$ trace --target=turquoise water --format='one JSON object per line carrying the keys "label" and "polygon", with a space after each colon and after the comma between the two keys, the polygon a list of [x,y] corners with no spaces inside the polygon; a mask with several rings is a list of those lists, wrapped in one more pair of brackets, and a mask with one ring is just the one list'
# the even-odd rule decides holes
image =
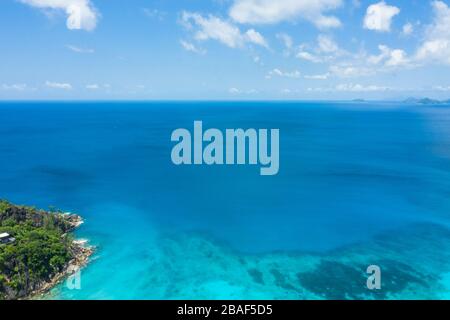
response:
{"label": "turquoise water", "polygon": [[[162,103],[0,103],[0,197],[15,202],[46,208],[50,205],[81,214],[86,222],[77,232],[78,237],[87,239],[98,248],[91,264],[81,272],[82,290],[69,290],[63,283],[51,293],[50,298],[64,299],[283,298],[289,299],[390,298],[447,298],[450,286],[450,235],[448,229],[450,218],[450,106],[431,107],[384,103],[166,102]],[[202,120],[204,128],[280,128],[280,173],[275,176],[259,176],[259,166],[174,166],[171,161],[171,132],[178,127],[192,129],[194,120]],[[379,264],[385,274],[382,291],[375,293],[365,289],[365,268],[370,264]]]}

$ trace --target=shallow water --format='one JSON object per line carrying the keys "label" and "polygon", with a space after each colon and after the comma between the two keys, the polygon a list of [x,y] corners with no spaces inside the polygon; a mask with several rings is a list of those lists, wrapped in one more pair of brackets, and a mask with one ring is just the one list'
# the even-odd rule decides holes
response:
{"label": "shallow water", "polygon": [[[222,103],[216,102],[106,103],[0,103],[0,152],[0,196],[14,202],[46,208],[50,205],[81,214],[87,222],[76,233],[99,247],[92,263],[82,271],[82,290],[69,290],[63,284],[53,292],[53,298],[144,298],[340,298],[321,291],[320,278],[314,278],[313,266],[350,281],[352,271],[337,262],[358,270],[372,259],[385,261],[388,269],[407,258],[405,250],[420,247],[427,261],[418,255],[417,260],[430,266],[420,273],[430,287],[445,292],[439,285],[450,271],[435,245],[449,246],[446,230],[450,220],[450,108],[381,103]],[[177,128],[192,128],[194,120],[202,120],[204,128],[280,128],[280,173],[275,176],[259,176],[259,166],[174,166],[170,159],[170,133]],[[387,241],[373,254],[371,246],[380,234],[393,236],[404,229],[405,249],[392,253],[397,240]],[[393,293],[368,298],[408,297],[403,286]],[[413,271],[397,267],[396,272],[414,284]],[[432,239],[414,231],[429,228],[439,235]],[[356,294],[347,298],[358,298],[359,287],[343,288]],[[360,247],[360,263],[351,253]],[[347,250],[337,258],[335,252],[343,249]],[[408,266],[415,265],[410,256]]]}

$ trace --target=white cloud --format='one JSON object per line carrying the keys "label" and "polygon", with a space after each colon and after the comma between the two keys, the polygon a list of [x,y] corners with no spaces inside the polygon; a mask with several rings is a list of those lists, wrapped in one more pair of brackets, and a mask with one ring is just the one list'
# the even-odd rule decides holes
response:
{"label": "white cloud", "polygon": [[204,17],[197,13],[183,12],[182,17],[182,21],[187,24],[192,28],[191,21],[199,28],[194,35],[197,40],[205,40],[212,39],[217,40],[223,43],[228,46],[233,48],[242,46],[243,41],[241,33],[239,29],[235,26],[214,16],[210,15],[206,17]]}
{"label": "white cloud", "polygon": [[281,41],[284,47],[283,51],[283,55],[287,57],[294,53],[295,52],[294,43],[294,42],[291,36],[285,33],[278,33],[277,35],[276,33],[276,38]]}
{"label": "white cloud", "polygon": [[28,89],[28,88],[27,84],[2,84],[1,89],[7,91],[24,91]]}
{"label": "white cloud", "polygon": [[67,23],[66,21],[67,28],[72,30],[77,29],[92,30],[96,27],[99,16],[99,14],[90,0],[18,0],[21,2],[30,6],[42,9],[63,10],[67,16]]}
{"label": "white cloud", "polygon": [[333,39],[332,39],[328,36],[323,35],[319,35],[317,39],[318,43],[318,49],[320,52],[327,53],[333,53],[338,51],[339,49],[338,45],[335,43]]}
{"label": "white cloud", "polygon": [[307,91],[314,92],[382,92],[387,91],[394,90],[393,88],[385,86],[371,85],[366,85],[349,83],[345,83],[343,84],[339,84],[333,87],[324,87],[308,88]]}
{"label": "white cloud", "polygon": [[370,76],[375,74],[375,70],[372,69],[364,66],[344,65],[332,65],[334,66],[330,66],[330,73],[338,77],[344,78],[357,77],[366,76]]}
{"label": "white cloud", "polygon": [[401,49],[392,49],[384,45],[379,45],[378,47],[380,51],[380,55],[375,55],[369,56],[368,61],[369,63],[374,65],[383,63],[384,66],[391,67],[406,66],[410,64],[410,60],[407,56],[405,51]]}
{"label": "white cloud", "polygon": [[403,49],[392,49],[384,45],[379,46],[380,53],[374,55],[370,55],[363,49],[353,53],[340,48],[338,44],[329,36],[324,34],[319,34],[315,44],[303,44],[298,47],[297,58],[314,63],[321,63],[329,66],[329,72],[321,75],[307,75],[303,77],[306,79],[323,80],[333,76],[344,78],[373,76],[382,72],[388,72],[396,70],[401,67],[410,68],[417,66],[416,62],[413,58],[409,57]]}
{"label": "white cloud", "polygon": [[409,60],[406,55],[405,51],[401,49],[395,49],[390,52],[390,54],[389,58],[384,65],[392,67],[400,66],[404,66],[409,64]]}
{"label": "white cloud", "polygon": [[229,12],[231,18],[238,23],[261,24],[274,24],[283,21],[293,21],[299,18],[311,22],[319,28],[329,28],[338,27],[342,24],[337,17],[330,15],[324,13],[342,6],[343,0],[275,0],[235,0]]}
{"label": "white cloud", "polygon": [[437,62],[441,62],[446,64],[450,64],[450,9],[447,4],[441,1],[433,1],[432,6],[434,14],[433,22],[426,29],[425,38],[418,50],[416,54],[416,58],[421,61],[429,60]]}
{"label": "white cloud", "polygon": [[253,29],[249,29],[245,34],[245,39],[249,42],[262,46],[268,48],[268,45],[266,41],[262,35]]}
{"label": "white cloud", "polygon": [[203,55],[204,54],[206,54],[206,50],[199,48],[192,43],[187,41],[181,40],[180,39],[180,43],[183,48],[187,51],[188,51]]}
{"label": "white cloud", "polygon": [[442,91],[446,92],[450,91],[450,86],[434,86],[433,89],[437,91]]}
{"label": "white cloud", "polygon": [[324,74],[309,75],[305,75],[304,78],[310,80],[327,80],[329,78],[330,74],[331,73],[326,73]]}
{"label": "white cloud", "polygon": [[111,88],[112,87],[108,84],[100,84],[94,83],[92,84],[87,84],[85,87],[87,90],[94,91],[102,89],[105,91],[109,92],[109,91]]}
{"label": "white cloud", "polygon": [[243,47],[246,43],[250,43],[265,47],[267,47],[267,43],[263,36],[253,29],[249,29],[243,34],[237,26],[229,22],[212,15],[204,16],[197,13],[187,12],[186,11],[182,13],[181,22],[187,29],[194,30],[194,38],[199,41],[203,41],[211,39],[216,40],[232,48]]}
{"label": "white cloud", "polygon": [[305,44],[300,45],[296,56],[300,59],[315,63],[321,63],[330,62],[335,60],[343,56],[349,54],[344,50],[340,49],[337,43],[329,36],[320,33],[317,37],[317,43],[312,46]]}
{"label": "white cloud", "polygon": [[71,45],[67,45],[66,47],[70,50],[77,53],[84,53],[91,54],[95,52],[95,50],[94,49],[86,48],[82,48],[77,46]]}
{"label": "white cloud", "polygon": [[167,13],[163,11],[161,11],[157,9],[143,8],[142,11],[146,17],[147,16],[148,18],[155,19],[160,21],[164,20],[165,17]]}
{"label": "white cloud", "polygon": [[334,54],[334,60],[325,60],[333,63],[329,65],[329,76],[334,76],[340,78],[354,78],[374,76],[381,73],[387,73],[406,68],[409,69],[417,67],[418,65],[415,59],[407,54],[403,49],[392,49],[385,45],[378,45],[379,53],[371,55],[368,55],[364,50],[354,54],[343,52],[340,56],[338,53]]}
{"label": "white cloud", "polygon": [[429,59],[437,61],[441,61],[445,63],[450,64],[450,44],[449,40],[441,38],[443,39],[437,39],[429,40],[423,43],[419,49],[417,53],[417,58],[420,60]]}
{"label": "white cloud", "polygon": [[403,25],[402,30],[402,34],[406,36],[407,36],[411,35],[414,31],[414,27],[411,23],[407,23]]}
{"label": "white cloud", "polygon": [[390,88],[385,86],[370,85],[352,84],[340,84],[335,87],[336,91],[358,92],[370,92],[385,91],[390,90]]}
{"label": "white cloud", "polygon": [[258,92],[258,90],[254,89],[246,90],[246,91],[238,89],[238,88],[233,87],[229,89],[228,92],[233,95],[238,95],[245,94],[250,95],[259,93]]}
{"label": "white cloud", "polygon": [[400,13],[400,9],[394,6],[387,5],[384,1],[382,1],[375,4],[370,5],[367,9],[366,14],[364,20],[364,28],[371,30],[383,32],[389,32],[391,27],[391,23],[394,16],[398,15]]}
{"label": "white cloud", "polygon": [[310,62],[316,63],[320,63],[324,61],[319,57],[309,52],[302,50],[297,53],[296,57],[300,59],[306,60]]}
{"label": "white cloud", "polygon": [[279,33],[275,36],[282,41],[286,49],[290,50],[293,46],[293,39],[287,34],[283,33]]}
{"label": "white cloud", "polygon": [[301,74],[298,70],[296,70],[289,72],[284,72],[277,68],[276,68],[272,70],[266,75],[267,80],[275,76],[290,78],[300,78]]}
{"label": "white cloud", "polygon": [[62,83],[46,81],[44,85],[50,88],[57,89],[70,90],[72,89],[72,85],[68,83]]}

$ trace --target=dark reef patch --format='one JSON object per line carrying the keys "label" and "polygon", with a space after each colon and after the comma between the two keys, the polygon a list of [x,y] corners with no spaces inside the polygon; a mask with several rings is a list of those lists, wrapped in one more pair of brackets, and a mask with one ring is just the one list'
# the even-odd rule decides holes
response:
{"label": "dark reef patch", "polygon": [[299,273],[297,275],[298,280],[304,288],[326,299],[336,300],[351,299],[363,299],[365,295],[369,292],[365,286],[366,284],[366,277],[363,268],[354,267],[335,261],[322,260],[313,272]]}
{"label": "dark reef patch", "polygon": [[288,291],[293,292],[297,292],[298,290],[288,281],[287,277],[278,270],[276,269],[271,269],[270,271],[273,276],[274,276],[276,285],[285,289]]}
{"label": "dark reef patch", "polygon": [[393,260],[386,259],[378,262],[377,265],[382,269],[381,278],[381,289],[377,290],[369,290],[366,285],[368,276],[366,269],[369,264],[359,264],[351,265],[337,261],[325,260],[321,261],[317,267],[313,272],[299,273],[297,275],[298,281],[305,289],[326,299],[334,300],[353,299],[389,299],[400,293],[422,293],[414,291],[424,291],[430,286],[427,284],[437,280],[436,278],[419,272],[407,265]]}
{"label": "dark reef patch", "polygon": [[254,281],[255,282],[260,284],[264,284],[263,276],[262,272],[256,269],[249,269],[248,272],[250,276],[251,276]]}

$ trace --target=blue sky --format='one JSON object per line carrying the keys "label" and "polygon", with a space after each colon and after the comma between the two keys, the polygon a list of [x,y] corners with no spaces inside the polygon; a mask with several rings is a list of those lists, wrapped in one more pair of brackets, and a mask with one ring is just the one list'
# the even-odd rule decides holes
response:
{"label": "blue sky", "polygon": [[441,99],[450,98],[450,1],[406,0],[365,1],[361,0],[193,0],[174,1],[165,0],[1,0],[0,5],[0,99],[100,99],[104,100],[123,99],[287,99],[400,99],[411,96],[428,96]]}

